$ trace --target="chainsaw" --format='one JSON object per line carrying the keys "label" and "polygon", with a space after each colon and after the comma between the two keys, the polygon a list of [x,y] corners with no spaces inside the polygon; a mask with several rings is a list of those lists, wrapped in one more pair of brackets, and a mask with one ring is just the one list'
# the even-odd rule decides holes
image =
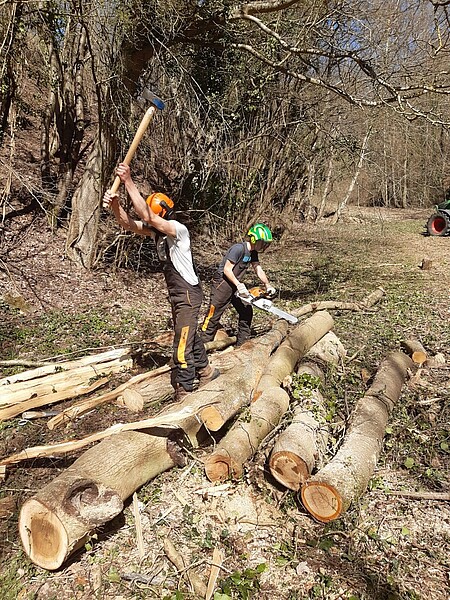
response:
{"label": "chainsaw", "polygon": [[238,296],[242,302],[249,304],[272,314],[293,324],[297,323],[298,319],[294,316],[275,307],[270,299],[266,295],[265,291],[260,287],[255,287],[248,290],[252,297],[246,297]]}

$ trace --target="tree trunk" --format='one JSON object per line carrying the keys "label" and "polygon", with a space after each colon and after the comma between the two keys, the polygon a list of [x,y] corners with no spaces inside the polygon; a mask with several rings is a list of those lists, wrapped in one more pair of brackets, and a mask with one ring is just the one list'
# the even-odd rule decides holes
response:
{"label": "tree trunk", "polygon": [[310,303],[292,311],[293,316],[299,317],[314,311],[323,310],[346,310],[361,311],[370,308],[380,300],[385,295],[385,291],[381,288],[378,288],[372,292],[361,302],[350,302],[328,301],[322,301]]}
{"label": "tree trunk", "polygon": [[333,159],[334,157],[333,153],[333,149],[331,154],[329,158],[328,168],[325,182],[325,186],[322,195],[320,204],[317,213],[315,221],[317,223],[322,217],[324,213],[326,205],[326,202],[330,192],[331,182],[331,178],[333,171]]}
{"label": "tree trunk", "polygon": [[407,339],[402,342],[402,347],[416,365],[422,366],[427,360],[427,352],[419,341],[415,339]]}
{"label": "tree trunk", "polygon": [[256,451],[264,437],[275,427],[289,406],[289,396],[280,386],[284,378],[292,372],[296,364],[306,353],[333,325],[333,318],[324,311],[315,314],[296,327],[271,358],[254,394],[251,406],[233,426],[214,451],[205,461],[205,469],[207,477],[212,481],[222,481],[230,477],[241,477],[243,470],[243,465]]}
{"label": "tree trunk", "polygon": [[371,387],[357,403],[354,409],[351,422],[341,447],[334,458],[321,470],[303,484],[301,492],[302,501],[306,509],[319,521],[326,522],[336,519],[345,512],[352,502],[363,494],[372,475],[379,457],[386,426],[394,405],[400,395],[408,370],[414,368],[414,362],[403,352],[394,352],[383,361]]}
{"label": "tree trunk", "polygon": [[[57,478],[24,504],[19,516],[19,531],[25,551],[33,562],[39,566],[51,570],[59,568],[70,554],[82,545],[90,531],[112,519],[122,511],[124,500],[148,480],[176,464],[175,456],[170,449],[171,437],[152,435],[135,431],[121,433],[104,440],[86,452]],[[194,419],[194,425],[200,426]]]}
{"label": "tree trunk", "polygon": [[[325,401],[319,389],[312,389],[308,387],[307,392],[303,395],[300,388],[301,401],[295,409],[291,424],[279,435],[272,450],[269,462],[269,467],[274,478],[284,486],[295,491],[299,490],[302,483],[309,478],[313,469],[321,467],[327,444],[328,434],[326,427],[326,412]],[[345,349],[337,336],[331,331],[323,336],[308,352],[304,357],[325,364],[339,365],[346,353]],[[302,362],[297,370],[297,375],[308,375],[324,382],[324,373],[315,362]]]}
{"label": "tree trunk", "polygon": [[351,181],[345,197],[339,204],[333,219],[333,224],[335,224],[339,221],[340,217],[346,206],[350,198],[359,176],[365,157],[369,139],[371,132],[371,128],[369,128],[364,138],[357,166],[354,174]]}
{"label": "tree trunk", "polygon": [[68,230],[66,244],[66,250],[68,257],[81,266],[88,269],[92,267],[96,252],[96,243],[101,204],[101,199],[103,188],[103,168],[102,145],[99,137],[97,137],[80,181],[72,199],[72,213]]}

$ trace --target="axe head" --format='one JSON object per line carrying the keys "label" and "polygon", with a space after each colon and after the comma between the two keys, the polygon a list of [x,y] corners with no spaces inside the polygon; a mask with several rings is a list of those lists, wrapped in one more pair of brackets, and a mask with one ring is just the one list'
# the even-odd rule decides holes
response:
{"label": "axe head", "polygon": [[140,100],[145,100],[151,102],[156,108],[160,110],[164,109],[165,105],[163,101],[157,96],[147,88],[144,88],[144,89],[140,95],[139,101]]}

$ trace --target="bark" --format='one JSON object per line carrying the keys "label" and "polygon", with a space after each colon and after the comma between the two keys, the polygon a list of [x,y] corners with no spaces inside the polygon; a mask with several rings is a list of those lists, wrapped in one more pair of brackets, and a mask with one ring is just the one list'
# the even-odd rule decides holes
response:
{"label": "bark", "polygon": [[244,463],[255,453],[261,442],[269,432],[273,430],[289,407],[289,395],[280,386],[285,377],[293,371],[296,364],[317,341],[330,330],[333,325],[333,318],[326,312],[319,312],[296,327],[271,358],[266,369],[259,382],[250,407],[238,420],[219,444],[216,449],[205,461],[205,469],[207,477],[212,481],[222,481],[231,476],[236,478],[242,475]]}
{"label": "bark", "polygon": [[303,484],[301,492],[302,501],[306,509],[319,521],[326,522],[336,519],[346,511],[350,504],[363,494],[372,475],[379,457],[386,426],[394,406],[399,397],[408,372],[415,365],[409,357],[401,352],[394,352],[383,361],[375,377],[372,385],[363,398],[358,401],[353,412],[351,422],[341,447],[334,458],[321,470]]}
{"label": "bark", "polygon": [[[197,446],[197,436],[202,426],[201,420],[195,416],[189,416],[178,422],[175,430],[160,426],[140,431],[123,431],[110,436],[88,450],[65,471],[24,504],[19,517],[19,529],[23,545],[27,554],[34,563],[48,570],[57,569],[96,527],[106,522],[121,512],[124,500],[140,487],[155,476],[172,467],[185,464],[182,449],[186,443]],[[280,321],[280,325],[264,336],[261,352],[261,339],[251,341],[231,355],[248,352],[248,362],[241,367],[247,372],[248,387],[256,385],[252,362],[258,352],[263,354],[265,363],[274,345],[280,344],[288,325]],[[185,401],[171,407],[171,412],[200,406],[214,401],[228,390],[226,378],[220,377],[187,396]]]}
{"label": "bark", "polygon": [[100,215],[104,176],[103,172],[102,145],[98,136],[97,137],[82,176],[72,199],[72,212],[67,235],[66,246],[67,256],[81,266],[88,269],[92,267],[95,257],[98,226]]}
{"label": "bark", "polygon": [[320,339],[308,352],[305,358],[320,362],[324,364],[337,366],[341,364],[346,355],[346,351],[339,339],[331,330]]}

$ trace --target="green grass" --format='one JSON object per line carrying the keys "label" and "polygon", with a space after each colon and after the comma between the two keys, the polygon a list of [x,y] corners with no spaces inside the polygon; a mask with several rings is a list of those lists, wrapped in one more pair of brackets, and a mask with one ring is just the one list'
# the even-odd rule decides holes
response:
{"label": "green grass", "polygon": [[91,308],[82,312],[52,311],[43,314],[35,318],[24,318],[4,319],[0,327],[0,343],[1,353],[4,360],[27,356],[34,360],[44,359],[50,357],[74,353],[88,349],[96,349],[139,339],[143,318],[141,312],[134,310],[116,312],[112,315],[96,308]]}

